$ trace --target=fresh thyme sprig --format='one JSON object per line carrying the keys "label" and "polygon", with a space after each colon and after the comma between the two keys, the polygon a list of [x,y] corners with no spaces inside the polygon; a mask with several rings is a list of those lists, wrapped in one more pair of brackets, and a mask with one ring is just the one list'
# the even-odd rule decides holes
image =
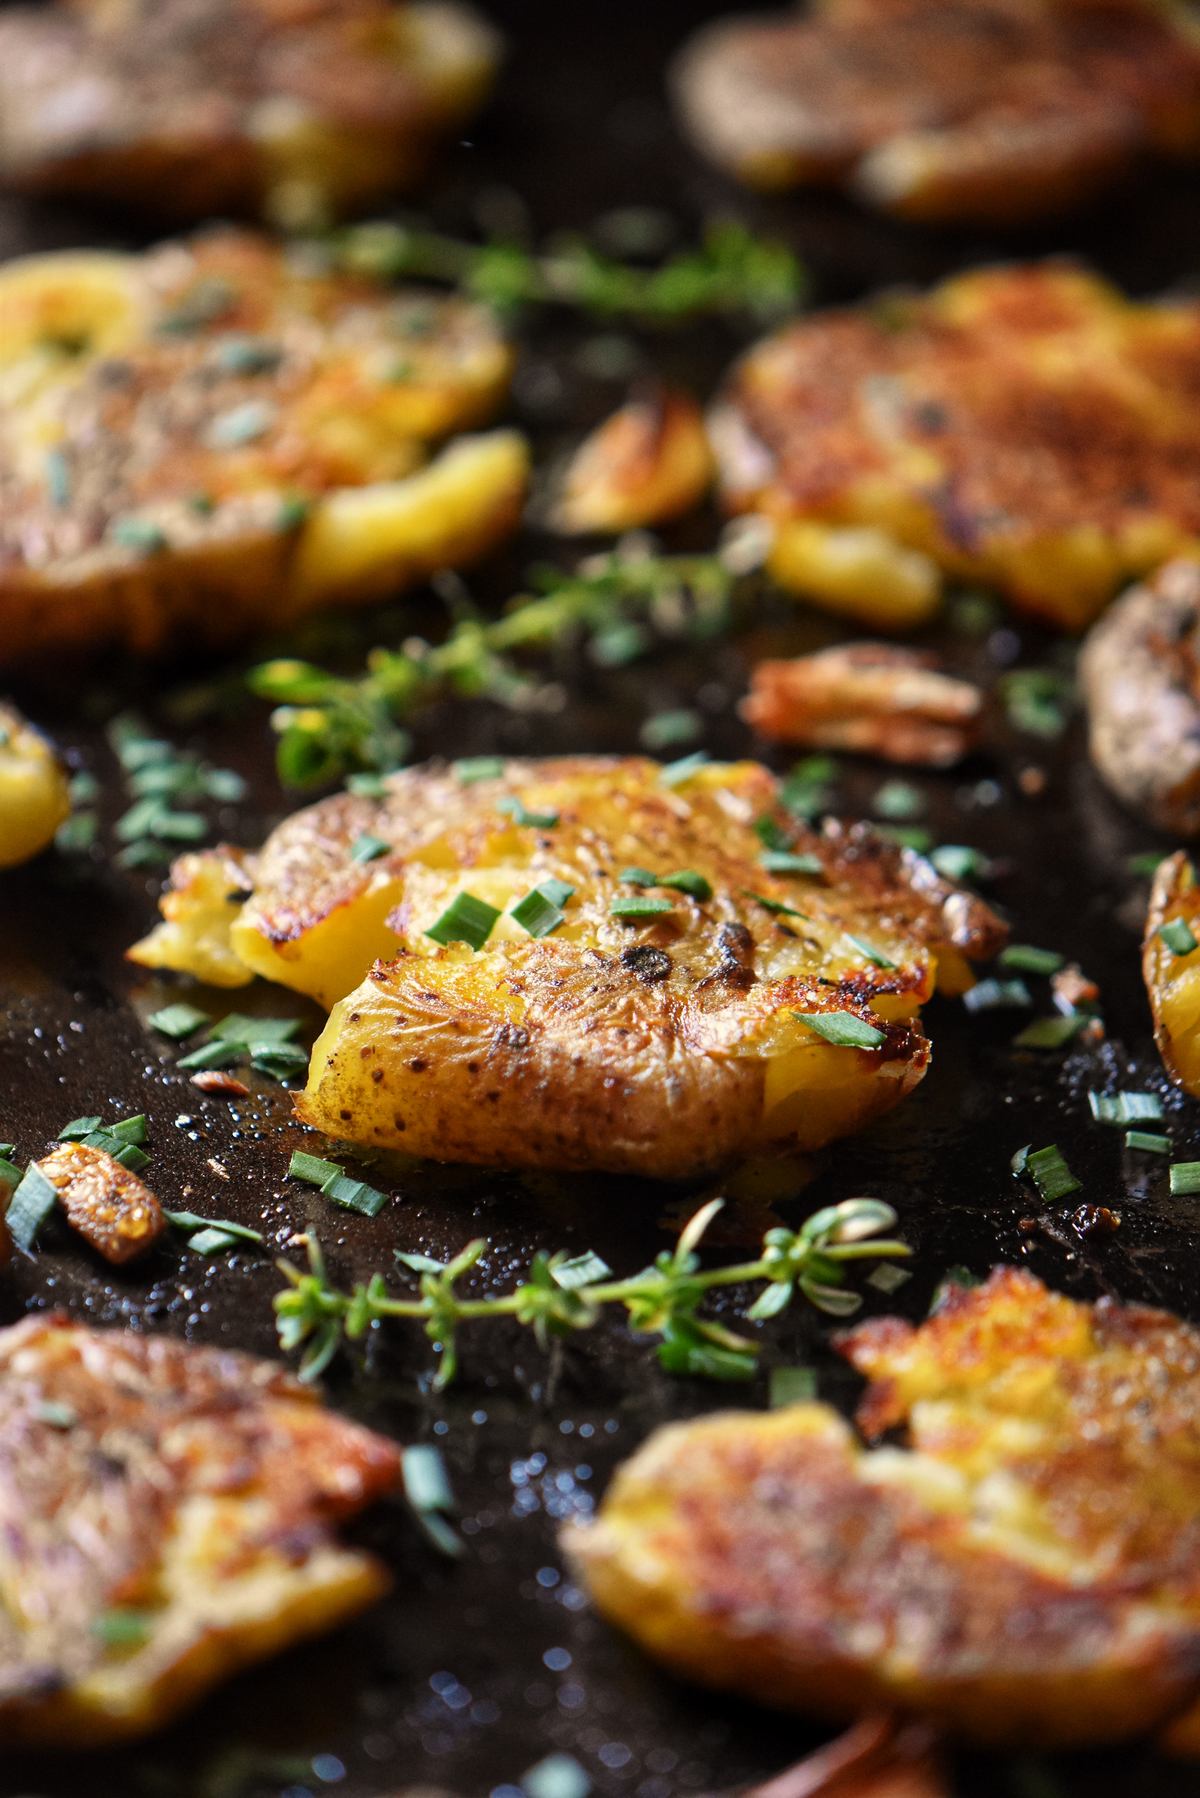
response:
{"label": "fresh thyme sprig", "polygon": [[500,617],[487,619],[464,607],[441,644],[410,637],[399,650],[376,648],[368,654],[366,673],[357,678],[338,677],[308,662],[278,659],[253,668],[247,678],[252,691],[278,705],[271,722],[278,735],[277,766],[283,784],[299,788],[321,785],[354,770],[389,770],[403,761],[411,744],[402,722],[443,694],[485,698],[511,707],[532,704],[541,685],[515,658],[522,654],[578,642],[598,664],[610,666],[642,656],[657,638],[705,640],[727,628],[738,571],[722,555],[660,556],[614,552],[592,560],[572,575],[551,567],[532,571],[532,593],[518,597]]}
{"label": "fresh thyme sprig", "polygon": [[529,305],[564,305],[607,319],[626,317],[643,324],[670,324],[704,316],[746,315],[758,321],[788,313],[803,299],[807,281],[800,261],[785,244],[757,238],[737,221],[716,221],[708,225],[700,246],[674,256],[654,267],[631,265],[604,255],[579,235],[559,237],[539,251],[502,239],[475,245],[413,224],[378,222],[351,227],[336,240],[335,257],[343,268],[387,280],[415,278],[451,285],[504,315]]}
{"label": "fresh thyme sprig", "polygon": [[439,1357],[437,1386],[448,1385],[458,1368],[457,1337],[461,1324],[505,1316],[531,1328],[543,1348],[550,1337],[593,1326],[606,1306],[623,1307],[634,1333],[658,1338],[658,1359],[670,1372],[724,1380],[750,1379],[756,1368],[757,1344],[700,1312],[707,1295],[716,1288],[761,1284],[763,1289],[743,1314],[756,1323],[782,1312],[799,1293],[824,1313],[847,1317],[859,1308],[862,1299],[843,1285],[847,1263],[868,1258],[897,1259],[911,1253],[905,1243],[882,1236],[897,1223],[895,1211],[877,1199],[855,1198],[817,1211],[797,1231],[776,1227],[765,1234],[760,1254],[753,1260],[710,1269],[701,1268],[697,1247],[723,1201],[714,1198],[689,1220],[675,1245],[638,1274],[619,1280],[597,1255],[537,1254],[524,1281],[509,1292],[471,1298],[458,1285],[481,1261],[489,1246],[485,1238],[474,1239],[449,1263],[397,1252],[397,1263],[419,1278],[415,1296],[396,1296],[379,1273],[345,1293],[331,1283],[317,1239],[307,1236],[308,1269],[281,1260],[276,1264],[288,1283],[274,1300],[279,1338],[284,1351],[303,1349],[300,1377],[312,1380],[324,1370],[344,1340],[359,1340],[372,1325],[391,1319],[420,1320]]}

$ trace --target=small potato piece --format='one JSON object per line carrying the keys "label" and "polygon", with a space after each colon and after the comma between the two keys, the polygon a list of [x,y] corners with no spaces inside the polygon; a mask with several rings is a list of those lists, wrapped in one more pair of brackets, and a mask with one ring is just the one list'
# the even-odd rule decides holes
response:
{"label": "small potato piece", "polygon": [[1153,579],[1127,592],[1090,632],[1080,659],[1080,676],[1089,716],[1089,747],[1094,764],[1109,787],[1130,808],[1166,832],[1183,837],[1200,835],[1200,562],[1182,558],[1167,565]]}
{"label": "small potato piece", "polygon": [[119,1267],[145,1253],[166,1230],[166,1220],[156,1197],[141,1180],[106,1151],[82,1142],[63,1142],[37,1163],[39,1169],[55,1188],[68,1224],[111,1264]]}
{"label": "small potato piece", "polygon": [[1154,1022],[1155,1039],[1166,1070],[1177,1084],[1193,1095],[1200,1095],[1200,894],[1195,867],[1184,852],[1178,851],[1161,862],[1152,883],[1143,948],[1143,974]]}
{"label": "small potato piece", "polygon": [[223,989],[247,985],[255,976],[232,948],[231,931],[254,884],[254,858],[228,846],[217,849],[186,854],[173,863],[169,886],[159,902],[164,919],[150,935],[128,952],[130,959],[150,969],[186,969],[195,979]]}
{"label": "small potato piece", "polygon": [[33,858],[50,845],[59,827],[69,815],[71,808],[67,775],[49,743],[12,707],[0,703],[0,868],[16,866]]}
{"label": "small potato piece", "polygon": [[614,533],[667,523],[700,504],[713,478],[714,465],[701,410],[688,393],[658,386],[648,393],[631,399],[587,437],[572,457],[551,522],[563,534]]}
{"label": "small potato piece", "polygon": [[1200,383],[1200,302],[1134,302],[1082,268],[1047,262],[968,271],[921,295],[882,295],[877,301],[803,318],[757,344],[736,364],[709,417],[722,499],[729,511],[763,518],[776,534],[768,568],[787,589],[878,630],[907,629],[931,615],[944,578],[992,587],[1019,609],[1075,632],[1091,622],[1126,581],[1200,548],[1200,416],[1190,397]]}
{"label": "small potato piece", "polygon": [[806,747],[856,751],[905,765],[952,767],[976,746],[982,734],[983,698],[976,686],[938,672],[934,657],[885,645],[856,642],[792,660],[762,662],[753,669],[751,693],[741,706],[742,717],[761,735],[771,740]]}

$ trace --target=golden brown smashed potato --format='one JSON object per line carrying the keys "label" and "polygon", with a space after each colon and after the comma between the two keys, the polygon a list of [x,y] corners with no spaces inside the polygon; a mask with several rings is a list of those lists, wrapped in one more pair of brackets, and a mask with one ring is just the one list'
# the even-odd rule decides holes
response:
{"label": "golden brown smashed potato", "polygon": [[1162,830],[1183,838],[1200,834],[1200,562],[1180,558],[1120,598],[1089,634],[1080,659],[1080,682],[1087,704],[1091,758],[1107,784],[1130,808]]}
{"label": "golden brown smashed potato", "polygon": [[1200,416],[1190,397],[1200,382],[1200,305],[1193,301],[1150,304],[1131,301],[1089,273],[1058,262],[970,272],[920,296],[896,295],[796,322],[752,349],[734,368],[711,423],[724,497],[731,510],[764,515],[776,529],[770,568],[785,586],[877,629],[907,629],[927,616],[946,577],[992,586],[1022,609],[1072,631],[1087,625],[1126,580],[1200,545]]}
{"label": "golden brown smashed potato", "polygon": [[323,1410],[313,1394],[280,1369],[237,1353],[193,1346],[161,1333],[93,1330],[51,1313],[0,1331],[0,1683],[0,1741],[5,1747],[80,1748],[137,1736],[160,1726],[238,1668],[335,1625],[377,1597],[387,1583],[381,1567],[366,1554],[337,1545],[334,1527],[398,1484],[399,1454],[390,1442]]}
{"label": "golden brown smashed potato", "polygon": [[67,774],[50,744],[11,706],[0,702],[0,869],[15,866],[31,859],[50,845],[59,827],[68,817],[71,807]]}
{"label": "golden brown smashed potato", "polygon": [[156,1196],[135,1173],[103,1149],[79,1141],[61,1142],[35,1165],[55,1189],[67,1223],[111,1264],[120,1266],[144,1254],[166,1230],[166,1220]]}
{"label": "golden brown smashed potato", "polygon": [[1098,194],[1150,153],[1200,156],[1200,37],[1186,10],[1146,0],[821,0],[821,4],[788,13],[726,20],[704,27],[678,57],[673,83],[685,123],[701,150],[744,181],[767,189],[813,184],[846,186],[869,204],[908,219],[1013,222],[1058,213]]}
{"label": "golden brown smashed potato", "polygon": [[1154,1023],[1155,1038],[1163,1063],[1173,1080],[1190,1093],[1200,1094],[1200,890],[1194,865],[1183,851],[1167,856],[1157,870],[1152,884],[1143,945],[1143,973]]}
{"label": "golden brown smashed potato", "polygon": [[113,198],[177,221],[258,213],[290,228],[327,224],[336,215],[385,197],[422,174],[436,143],[472,113],[488,89],[499,41],[475,11],[453,0],[171,0],[59,0],[58,5],[6,9],[0,17],[0,184],[28,192]]}
{"label": "golden brown smashed potato", "polygon": [[[678,777],[646,759],[573,758],[508,763],[487,779],[432,766],[388,776],[382,799],[345,794],[301,811],[275,831],[248,870],[253,891],[231,923],[204,905],[190,934],[184,925],[187,888],[205,881],[206,857],[192,857],[166,902],[172,918],[130,953],[141,964],[193,972],[227,956],[332,1008],[297,1109],[305,1121],[341,1138],[441,1159],[522,1167],[596,1168],[678,1179],[756,1153],[818,1144],[851,1130],[898,1101],[923,1075],[930,1051],[916,1014],[938,981],[956,991],[969,982],[967,958],[992,954],[1005,933],[981,902],[942,883],[928,864],[861,829],[808,830],[783,810],[775,777],[754,763],[706,764]],[[463,905],[475,915],[479,947],[453,937]],[[389,846],[366,862],[352,852],[363,838]]]}
{"label": "golden brown smashed potato", "polygon": [[565,534],[614,533],[668,523],[700,504],[713,479],[714,463],[701,410],[690,394],[658,386],[646,394],[634,397],[609,417],[580,445],[568,466],[553,517],[554,527]]}
{"label": "golden brown smashed potato", "polygon": [[750,691],[740,710],[754,730],[769,740],[800,746],[865,753],[905,765],[951,767],[980,742],[983,726],[983,695],[972,683],[940,673],[932,656],[886,644],[854,643],[791,659],[760,662],[753,668]]}
{"label": "golden brown smashed potato", "polygon": [[461,438],[426,465],[430,449],[449,434],[487,419],[506,393],[512,354],[485,311],[456,299],[389,291],[357,278],[311,272],[297,255],[254,235],[222,231],[160,246],[142,256],[53,254],[0,265],[0,662],[115,642],[149,654],[169,643],[222,642],[256,628],[282,626],[322,605],[371,601],[437,569],[479,557],[516,526],[528,471],[525,441],[509,431]]}
{"label": "golden brown smashed potato", "polygon": [[565,1544],[603,1613],[681,1673],[771,1703],[841,1718],[867,1707],[917,1712],[980,1742],[1059,1746],[1116,1741],[1172,1725],[1176,1746],[1200,1686],[1200,1575],[1193,1545],[1200,1481],[1195,1444],[1200,1405],[1200,1333],[1166,1313],[1103,1299],[1093,1307],[1053,1294],[1026,1272],[1000,1268],[977,1290],[953,1289],[940,1310],[919,1328],[893,1318],[866,1323],[844,1337],[842,1351],[870,1381],[857,1421],[870,1439],[904,1426],[908,1445],[865,1450],[835,1411],[814,1403],[765,1414],[727,1413],[661,1429],[619,1472],[594,1523],[570,1527]]}

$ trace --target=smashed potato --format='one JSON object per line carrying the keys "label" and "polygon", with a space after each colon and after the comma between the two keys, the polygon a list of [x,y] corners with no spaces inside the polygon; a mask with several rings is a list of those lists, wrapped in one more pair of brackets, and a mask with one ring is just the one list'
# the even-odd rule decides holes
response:
{"label": "smashed potato", "polygon": [[340,1622],[381,1594],[387,1579],[373,1558],[335,1542],[334,1527],[398,1485],[399,1453],[391,1443],[322,1409],[314,1394],[280,1369],[238,1353],[193,1346],[166,1335],[90,1329],[55,1314],[31,1317],[0,1333],[0,1741],[5,1747],[80,1748],[138,1736],[160,1726],[237,1669]]}
{"label": "smashed potato", "polygon": [[609,417],[578,447],[567,469],[552,521],[561,533],[615,533],[667,523],[699,505],[713,479],[714,463],[701,410],[691,396],[681,391],[659,387],[629,401]]}
{"label": "smashed potato", "polygon": [[980,742],[983,725],[983,695],[973,684],[942,674],[931,656],[885,644],[855,643],[796,658],[761,662],[753,668],[750,693],[741,705],[742,715],[755,731],[770,740],[808,747],[867,753],[904,765],[951,767]]}
{"label": "smashed potato", "polygon": [[979,1289],[958,1289],[918,1328],[891,1317],[864,1324],[842,1339],[843,1352],[870,1381],[857,1418],[870,1439],[904,1426],[909,1445],[864,1450],[847,1424],[827,1405],[807,1404],[767,1414],[729,1413],[663,1428],[618,1472],[595,1522],[570,1526],[565,1545],[603,1613],[681,1673],[767,1702],[841,1718],[869,1707],[915,1711],[980,1742],[1065,1746],[1116,1741],[1169,1726],[1178,1747],[1200,1688],[1200,1577],[1195,1549],[1200,1473],[1195,1447],[1200,1401],[1200,1333],[1166,1313],[1104,1300],[1090,1306],[1053,1294],[1024,1270],[1000,1269]]}
{"label": "smashed potato", "polygon": [[1186,11],[1144,0],[824,0],[816,7],[768,16],[724,20],[705,26],[685,48],[674,69],[674,87],[685,123],[702,151],[749,184],[770,189],[811,184],[844,186],[880,210],[915,219],[1012,223],[1065,211],[1103,190],[1151,153],[1200,156],[1200,39]]}
{"label": "smashed potato", "polygon": [[[447,1160],[528,1167],[609,1169],[669,1178],[689,1176],[756,1152],[825,1143],[893,1105],[922,1078],[930,1050],[915,1021],[935,984],[968,985],[967,958],[992,954],[1004,931],[981,902],[942,883],[927,864],[860,829],[807,830],[782,809],[776,779],[756,764],[706,764],[677,776],[649,761],[578,757],[504,764],[496,777],[461,779],[452,767],[407,770],[387,778],[382,798],[345,794],[299,812],[275,831],[250,869],[253,890],[228,929],[224,946],[249,970],[308,994],[332,1011],[296,1109],[306,1122],[341,1138]],[[130,953],[141,964],[190,970],[215,954],[207,937],[198,959],[177,926],[187,886],[202,878],[207,858],[194,857],[166,901],[173,918]],[[367,862],[354,858],[354,844],[367,837],[389,846]]]}
{"label": "smashed potato", "polygon": [[1190,1093],[1200,1094],[1200,895],[1195,866],[1182,850],[1166,858],[1157,869],[1152,885],[1143,945],[1143,974],[1154,1023],[1155,1039],[1164,1065],[1174,1081]]}
{"label": "smashed potato", "polygon": [[50,744],[13,707],[0,703],[0,869],[25,863],[48,847],[71,810],[68,777]]}
{"label": "smashed potato", "polygon": [[339,214],[385,197],[422,174],[436,142],[472,113],[485,94],[497,59],[498,38],[473,10],[452,0],[301,0],[62,0],[51,6],[7,8],[0,17],[0,183],[27,192],[110,197],[178,220],[259,213],[288,228],[323,226]]}
{"label": "smashed potato", "polygon": [[928,616],[946,577],[993,587],[1019,608],[1072,631],[1087,625],[1126,580],[1200,545],[1200,424],[1191,398],[1200,383],[1200,303],[1134,303],[1083,270],[1047,263],[969,272],[921,296],[898,296],[801,320],[753,348],[734,369],[710,422],[725,501],[733,511],[763,515],[775,526],[770,568],[782,585],[877,629],[908,629]]}
{"label": "smashed potato", "polygon": [[78,1140],[59,1144],[35,1165],[55,1189],[68,1225],[112,1265],[121,1266],[147,1252],[166,1230],[166,1220],[156,1196],[138,1176],[106,1151]]}
{"label": "smashed potato", "polygon": [[425,467],[430,448],[449,433],[485,421],[506,393],[512,354],[485,311],[457,299],[388,291],[362,279],[311,271],[298,256],[252,235],[222,231],[129,257],[45,256],[0,266],[0,495],[0,661],[118,641],[147,654],[171,642],[221,642],[256,628],[283,626],[320,605],[363,603],[445,565],[459,565],[486,552],[517,523],[528,473],[525,441],[509,431],[460,439]]}

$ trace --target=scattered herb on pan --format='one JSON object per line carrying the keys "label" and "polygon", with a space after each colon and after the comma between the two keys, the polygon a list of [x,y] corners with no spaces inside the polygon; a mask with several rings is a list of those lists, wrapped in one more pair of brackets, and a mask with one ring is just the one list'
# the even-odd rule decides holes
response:
{"label": "scattered herb on pan", "polygon": [[153,735],[140,719],[122,714],[109,727],[108,738],[122,770],[130,805],[117,821],[113,832],[123,847],[116,858],[121,865],[133,868],[161,865],[180,847],[201,842],[214,828],[205,813],[192,809],[196,804],[227,804],[239,802],[245,795],[245,782],[235,771],[214,767],[198,758],[180,753],[169,741]]}
{"label": "scattered herb on pan", "polygon": [[147,1121],[142,1113],[106,1126],[98,1115],[77,1118],[64,1125],[57,1134],[60,1142],[81,1142],[86,1146],[102,1150],[135,1173],[147,1165],[151,1159],[144,1147],[147,1137]]}
{"label": "scattered herb on pan", "polygon": [[807,822],[812,820],[830,809],[834,798],[833,790],[839,771],[836,761],[830,756],[814,755],[803,759],[795,764],[783,781],[780,796],[782,804],[791,813]]}
{"label": "scattered herb on pan", "polygon": [[1135,1129],[1130,1129],[1125,1132],[1124,1145],[1129,1150],[1158,1155],[1170,1155],[1172,1148],[1171,1137],[1162,1134],[1147,1132]]}
{"label": "scattered herb on pan", "polygon": [[813,1214],[797,1231],[775,1228],[765,1235],[760,1254],[751,1261],[710,1269],[701,1267],[697,1247],[723,1201],[712,1200],[688,1221],[673,1249],[662,1251],[650,1267],[628,1278],[612,1278],[600,1262],[593,1280],[562,1273],[577,1268],[579,1257],[538,1254],[523,1282],[507,1293],[476,1295],[460,1287],[487,1254],[488,1241],[477,1238],[443,1267],[423,1257],[396,1257],[417,1279],[416,1294],[396,1295],[380,1274],[346,1292],[331,1283],[318,1241],[309,1234],[307,1268],[284,1261],[277,1264],[287,1283],[274,1301],[283,1350],[302,1350],[301,1377],[316,1378],[345,1339],[358,1340],[374,1323],[406,1319],[422,1323],[439,1359],[437,1383],[445,1387],[458,1369],[458,1328],[472,1322],[504,1317],[533,1329],[538,1341],[592,1327],[606,1307],[623,1308],[635,1333],[656,1339],[659,1359],[673,1373],[730,1380],[749,1379],[756,1369],[757,1344],[704,1313],[705,1296],[719,1288],[760,1285],[763,1290],[743,1314],[754,1321],[777,1314],[799,1295],[830,1315],[849,1316],[860,1307],[860,1296],[843,1285],[849,1263],[865,1259],[895,1260],[908,1256],[907,1245],[884,1236],[898,1221],[890,1207],[874,1199],[852,1199]]}
{"label": "scattered herb on pan", "polygon": [[1049,976],[1061,969],[1065,958],[1057,952],[1021,944],[1009,944],[1001,952],[998,959],[1001,966],[1030,974]]}
{"label": "scattered herb on pan", "polygon": [[188,1236],[188,1247],[195,1252],[207,1255],[217,1254],[243,1243],[261,1244],[265,1241],[262,1233],[227,1219],[209,1218],[190,1211],[176,1211],[165,1210],[164,1214],[169,1224]]}
{"label": "scattered herb on pan", "polygon": [[898,823],[910,821],[922,815],[926,808],[925,796],[910,783],[899,779],[893,779],[884,783],[876,792],[871,803],[872,812],[877,817]]}
{"label": "scattered herb on pan", "polygon": [[817,1398],[818,1382],[816,1370],[807,1366],[777,1366],[770,1370],[768,1378],[768,1401],[771,1408],[780,1408],[788,1405],[812,1402]]}
{"label": "scattered herb on pan", "polygon": [[463,1552],[463,1543],[449,1521],[455,1510],[453,1494],[440,1450],[435,1445],[417,1444],[403,1450],[402,1469],[405,1497],[423,1531],[437,1549],[448,1558],[459,1558]]}
{"label": "scattered herb on pan", "polygon": [[946,844],[933,847],[929,853],[929,859],[942,878],[955,884],[978,881],[987,878],[990,867],[989,859],[981,851],[966,845]]}
{"label": "scattered herb on pan", "polygon": [[963,994],[963,1005],[969,1012],[976,1013],[1007,1009],[1031,1009],[1034,1002],[1026,984],[1021,979],[1001,980],[990,976],[978,981]]}
{"label": "scattered herb on pan", "polygon": [[1164,1113],[1162,1099],[1155,1093],[1124,1090],[1112,1095],[1105,1095],[1089,1089],[1088,1102],[1092,1116],[1098,1122],[1122,1128],[1145,1122],[1154,1122],[1162,1119]]}
{"label": "scattered herb on pan", "polygon": [[1082,1010],[1066,1015],[1052,1015],[1036,1019],[1019,1032],[1013,1039],[1013,1047],[1040,1051],[1053,1051],[1063,1048],[1077,1037],[1090,1021],[1090,1015]]}
{"label": "scattered herb on pan", "polygon": [[1003,676],[999,683],[999,692],[1009,722],[1017,731],[1049,740],[1061,735],[1069,723],[1074,697],[1074,686],[1069,677],[1051,668],[1016,669]]}
{"label": "scattered herb on pan", "polygon": [[1082,1189],[1081,1183],[1072,1173],[1057,1145],[1053,1144],[1035,1151],[1028,1147],[1022,1149],[1013,1157],[1012,1170],[1017,1177],[1027,1177],[1032,1180],[1044,1201],[1052,1203]]}
{"label": "scattered herb on pan", "polygon": [[296,1150],[289,1161],[288,1175],[318,1188],[323,1195],[343,1208],[370,1217],[376,1217],[387,1203],[387,1195],[347,1174],[340,1164]]}
{"label": "scattered herb on pan", "polygon": [[1200,1193],[1200,1160],[1172,1164],[1169,1175],[1171,1194],[1178,1196],[1188,1196]]}
{"label": "scattered herb on pan", "polygon": [[[209,1027],[205,1041],[181,1056],[175,1066],[187,1073],[227,1070],[248,1062],[254,1070],[281,1083],[305,1073],[308,1063],[308,1052],[292,1040],[302,1027],[299,1018],[258,1017],[234,1012]],[[195,1025],[185,1033],[191,1036],[199,1026]],[[209,1021],[204,1014],[199,1014],[202,1024]],[[168,1012],[191,1009],[171,1007]],[[152,1018],[156,1028],[164,1028]],[[168,1034],[185,1034],[168,1030]]]}
{"label": "scattered herb on pan", "polygon": [[655,714],[645,720],[640,729],[639,736],[642,746],[655,753],[694,741],[703,733],[703,721],[697,712],[687,709],[679,709]]}

